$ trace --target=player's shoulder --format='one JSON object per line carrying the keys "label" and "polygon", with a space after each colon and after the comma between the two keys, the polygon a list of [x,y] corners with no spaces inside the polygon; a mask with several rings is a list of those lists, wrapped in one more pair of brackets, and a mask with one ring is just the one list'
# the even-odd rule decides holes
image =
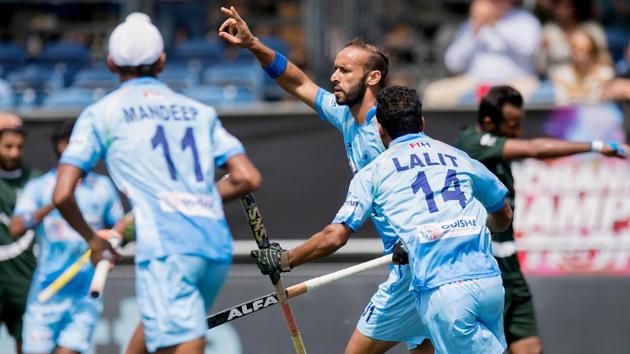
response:
{"label": "player's shoulder", "polygon": [[461,130],[454,142],[454,146],[465,151],[471,149],[478,147],[491,147],[495,146],[498,142],[504,138],[495,135],[491,133],[478,130],[474,128],[469,127]]}
{"label": "player's shoulder", "polygon": [[56,180],[56,169],[52,169],[52,170],[32,176],[32,177],[27,179],[24,188],[33,189],[31,188],[40,189],[47,185],[51,185],[54,187]]}

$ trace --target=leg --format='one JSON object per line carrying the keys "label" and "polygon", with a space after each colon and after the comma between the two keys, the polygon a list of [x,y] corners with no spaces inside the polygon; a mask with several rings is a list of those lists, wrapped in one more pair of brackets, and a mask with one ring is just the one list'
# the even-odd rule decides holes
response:
{"label": "leg", "polygon": [[396,345],[400,342],[379,341],[379,340],[373,339],[362,334],[356,328],[348,343],[344,354],[382,354]]}
{"label": "leg", "polygon": [[542,343],[539,337],[530,337],[524,338],[518,340],[511,343],[509,347],[509,353],[514,354],[542,354]]}
{"label": "leg", "polygon": [[128,344],[126,349],[125,354],[148,354],[148,351],[145,345],[145,338],[142,323],[139,323],[136,328]]}
{"label": "leg", "polygon": [[161,348],[156,351],[156,354],[203,354],[205,347],[205,339],[206,338],[202,337],[173,346],[165,348]]}
{"label": "leg", "polygon": [[505,320],[505,333],[510,353],[515,354],[542,354],[542,343],[539,337],[532,296],[525,279],[521,277],[516,279],[504,280],[504,286],[506,290],[506,306],[504,314]]}
{"label": "leg", "polygon": [[409,265],[395,265],[391,270],[387,281],[381,284],[362,314],[357,325],[357,329],[352,336],[346,349],[346,353],[383,353],[390,349],[400,342],[407,342],[407,347],[411,353],[433,353],[431,343],[424,343],[419,349],[423,350],[427,347],[429,351],[414,351],[415,346],[422,343],[429,336],[426,327],[418,316],[409,315],[415,314],[416,298],[414,294],[408,290],[412,277]]}
{"label": "leg", "polygon": [[410,354],[434,354],[435,352],[434,348],[432,344],[429,339],[425,339],[420,346],[417,347],[411,350],[410,349]]}
{"label": "leg", "polygon": [[68,348],[62,347],[57,347],[54,353],[55,354],[81,354],[81,353]]}
{"label": "leg", "polygon": [[422,315],[431,335],[432,343],[438,353],[495,354],[503,354],[506,348],[503,332],[502,317],[504,296],[500,276],[462,281],[446,284],[434,289],[422,291],[419,296],[418,312]]}
{"label": "leg", "polygon": [[209,307],[227,277],[230,265],[214,263],[205,258],[198,256],[174,254],[167,256],[136,263],[136,292],[141,315],[146,347],[149,352],[162,351],[166,353],[197,353],[202,354],[205,344],[205,334],[207,330],[206,315]]}

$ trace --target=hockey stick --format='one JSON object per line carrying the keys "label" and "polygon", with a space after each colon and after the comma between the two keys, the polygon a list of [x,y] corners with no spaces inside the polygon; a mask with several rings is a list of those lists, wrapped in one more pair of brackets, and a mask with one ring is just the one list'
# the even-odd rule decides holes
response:
{"label": "hockey stick", "polygon": [[[327,274],[303,282],[292,286],[286,289],[286,294],[288,299],[293,298],[314,290],[320,287],[366,270],[372,269],[391,262],[391,255],[386,255],[381,257]],[[271,293],[229,308],[207,317],[208,328],[213,328],[269,307],[278,303],[278,298],[275,293]]]}
{"label": "hockey stick", "polygon": [[[112,267],[111,254],[107,249],[104,254],[104,258],[97,263],[95,271],[91,282],[90,287],[89,293],[92,298],[99,298],[101,295],[105,286],[107,276],[109,272]],[[118,248],[118,247],[122,242],[122,237],[114,236],[109,237],[109,241],[114,249]]]}
{"label": "hockey stick", "polygon": [[37,299],[41,304],[47,301],[60,290],[77,275],[86,264],[89,263],[90,259],[91,250],[87,250],[82,256],[69,267],[65,271],[43,290],[38,294]]}
{"label": "hockey stick", "polygon": [[[270,275],[271,281],[275,289],[276,295],[282,309],[290,334],[296,354],[306,354],[304,344],[290,307],[285,289],[279,274],[275,273]],[[268,239],[266,229],[262,221],[261,215],[252,193],[248,193],[241,198],[248,220],[249,224],[259,249],[264,249],[270,247],[270,243]]]}

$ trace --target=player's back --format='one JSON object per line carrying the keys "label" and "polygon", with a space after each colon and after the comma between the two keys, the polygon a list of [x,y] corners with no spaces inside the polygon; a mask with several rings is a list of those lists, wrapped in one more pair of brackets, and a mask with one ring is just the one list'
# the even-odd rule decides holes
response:
{"label": "player's back", "polygon": [[492,211],[498,203],[502,204],[506,191],[497,179],[479,163],[471,159],[465,153],[421,133],[407,135],[393,141],[388,150],[375,160],[375,164],[366,168],[373,169],[372,182],[375,209],[404,241],[410,252],[414,274],[413,286],[417,288],[431,288],[454,281],[495,275],[499,272],[490,251],[491,241],[485,224],[487,215],[486,207]]}
{"label": "player's back", "polygon": [[[215,143],[224,132],[213,108],[177,94],[155,78],[140,78],[123,83],[120,88],[83,112],[77,124],[76,132],[89,124],[100,146],[91,148],[101,154],[93,158],[104,157],[109,171],[117,186],[129,197],[134,209],[138,243],[136,259],[140,260],[158,257],[173,253],[198,254],[212,259],[223,260],[231,258],[231,238],[224,219],[221,200],[214,183],[216,149],[222,149]],[[81,134],[73,135],[69,150],[77,150]],[[64,154],[64,160],[71,161],[73,152]]]}

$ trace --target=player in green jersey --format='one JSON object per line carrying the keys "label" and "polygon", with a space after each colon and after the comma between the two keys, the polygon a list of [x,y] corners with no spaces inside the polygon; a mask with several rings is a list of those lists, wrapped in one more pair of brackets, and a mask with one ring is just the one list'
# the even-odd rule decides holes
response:
{"label": "player in green jersey", "polygon": [[24,185],[31,179],[36,177],[39,173],[23,165],[22,160],[25,137],[21,122],[15,115],[7,114],[0,114],[0,324],[4,323],[12,337],[16,340],[17,353],[21,353],[22,316],[25,310],[29,287],[36,262],[32,249],[32,235],[15,242],[10,236],[8,228],[17,197]]}
{"label": "player in green jersey", "polygon": [[[547,158],[560,157],[589,152],[598,152],[606,156],[626,158],[630,148],[627,144],[606,143],[601,141],[583,142],[572,142],[549,138],[519,139],[523,132],[522,122],[524,117],[523,98],[517,90],[508,86],[497,86],[492,88],[480,102],[477,126],[473,128],[467,128],[461,131],[455,142],[455,146],[468,153],[471,157],[480,161],[502,181],[509,191],[512,207],[514,209],[514,181],[510,165],[511,161],[524,158]],[[505,333],[509,351],[513,354],[535,354],[542,353],[542,344],[539,337],[532,299],[528,286],[521,272],[516,252],[512,226],[506,232],[493,233],[493,253],[499,264],[501,270],[505,292],[504,321]]]}

